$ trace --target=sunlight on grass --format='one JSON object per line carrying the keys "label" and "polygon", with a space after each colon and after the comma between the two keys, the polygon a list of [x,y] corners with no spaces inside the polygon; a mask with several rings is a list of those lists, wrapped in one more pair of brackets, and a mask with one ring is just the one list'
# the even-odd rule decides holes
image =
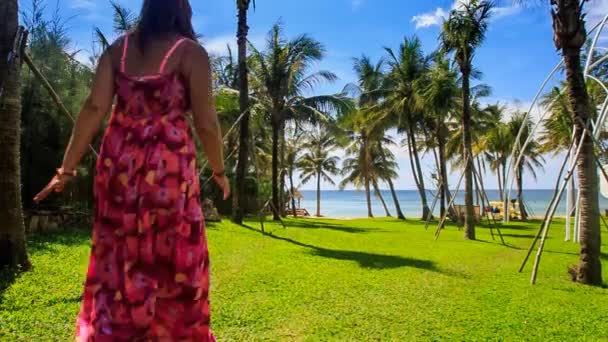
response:
{"label": "sunlight on grass", "polygon": [[[492,240],[487,229],[479,228],[479,241],[466,242],[456,227],[447,227],[438,241],[434,241],[432,229],[425,231],[423,223],[418,221],[401,222],[387,219],[369,220],[289,220],[286,229],[271,223],[266,225],[267,234],[261,234],[257,221],[241,227],[226,222],[209,226],[207,232],[211,250],[213,327],[220,340],[478,340],[496,339],[517,340],[599,340],[608,338],[608,299],[606,290],[578,285],[570,281],[566,268],[578,261],[576,244],[562,242],[561,221],[555,225],[544,256],[537,286],[529,286],[529,267],[523,275],[516,272],[539,223],[515,223],[502,229],[508,247]],[[0,340],[45,341],[70,339],[79,305],[90,245],[86,231],[37,237],[29,243],[35,269],[14,279],[4,272],[0,279]]]}

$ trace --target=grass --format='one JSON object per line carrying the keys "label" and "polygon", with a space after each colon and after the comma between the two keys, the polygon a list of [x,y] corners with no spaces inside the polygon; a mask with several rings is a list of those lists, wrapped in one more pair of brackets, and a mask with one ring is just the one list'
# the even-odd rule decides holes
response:
{"label": "grass", "polygon": [[[250,222],[246,228],[226,223],[210,225],[207,232],[211,250],[212,276],[211,296],[213,328],[220,341],[272,341],[459,340],[557,340],[608,340],[608,290],[578,285],[570,281],[566,267],[577,263],[577,245],[563,242],[562,222],[555,223],[543,257],[537,286],[529,285],[530,264],[522,275],[517,270],[539,223],[517,223],[502,228],[508,247],[491,240],[488,228],[478,228],[478,241],[465,241],[454,226],[443,231],[439,240],[434,242],[432,230],[425,231],[422,221],[401,222],[389,219],[363,220],[288,220],[287,230],[276,224],[267,224],[268,235],[260,234],[258,223]],[[71,338],[80,299],[90,245],[89,236],[85,231],[33,237],[29,244],[34,270],[20,275],[0,273],[0,341],[65,341]],[[608,265],[603,276],[608,280]]]}

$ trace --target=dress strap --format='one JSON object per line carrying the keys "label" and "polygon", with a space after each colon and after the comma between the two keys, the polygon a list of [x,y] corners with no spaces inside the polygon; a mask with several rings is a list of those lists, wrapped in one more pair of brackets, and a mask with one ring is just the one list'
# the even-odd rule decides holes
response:
{"label": "dress strap", "polygon": [[123,43],[123,52],[121,58],[120,65],[122,74],[123,73],[125,73],[126,69],[126,60],[128,48],[129,40],[129,34],[127,34],[124,36]]}
{"label": "dress strap", "polygon": [[182,38],[177,41],[167,53],[163,59],[158,73],[162,74],[164,73],[166,65],[169,59],[174,53],[176,50],[184,41],[188,40],[188,38]]}

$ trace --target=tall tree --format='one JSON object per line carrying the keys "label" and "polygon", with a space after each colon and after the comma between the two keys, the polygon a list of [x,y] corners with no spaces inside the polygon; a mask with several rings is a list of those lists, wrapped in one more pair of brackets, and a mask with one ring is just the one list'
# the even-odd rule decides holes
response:
{"label": "tall tree", "polygon": [[463,153],[462,157],[466,162],[465,171],[465,239],[475,240],[475,221],[473,204],[473,170],[474,164],[472,152],[471,123],[470,82],[475,51],[484,41],[493,5],[491,1],[479,0],[471,0],[466,2],[459,2],[458,7],[452,10],[448,18],[444,23],[440,38],[443,50],[448,53],[452,53],[460,69],[462,80],[462,113],[461,122],[463,134]]}
{"label": "tall tree", "polygon": [[426,117],[431,130],[434,134],[433,140],[436,144],[438,149],[437,156],[438,166],[437,164],[438,179],[440,186],[440,212],[443,217],[446,210],[446,202],[451,202],[448,181],[446,146],[448,137],[450,133],[446,124],[446,122],[450,119],[450,115],[457,105],[457,97],[459,90],[457,76],[456,72],[451,68],[449,60],[442,54],[436,54],[434,63],[427,75],[427,79],[423,88],[421,86],[419,100],[422,106],[426,108]]}
{"label": "tall tree", "polygon": [[[382,101],[385,94],[385,87],[386,78],[383,70],[385,63],[383,59],[374,64],[368,56],[361,56],[363,57],[354,59],[354,70],[357,76],[357,83],[347,85],[345,91],[354,95],[357,99],[358,105],[363,108],[374,108]],[[401,220],[406,219],[402,211],[394,185],[393,180],[396,176],[383,178],[389,186],[398,217]],[[390,163],[383,147],[383,142],[379,139],[377,147],[380,159],[386,164]],[[377,127],[383,131],[378,133],[384,135],[386,131],[394,125],[393,118],[389,116],[383,122],[383,127]]]}
{"label": "tall tree", "polygon": [[272,129],[272,201],[274,208],[274,220],[279,220],[280,209],[282,205],[280,201],[279,172],[279,162],[282,158],[279,154],[279,149],[282,139],[281,134],[284,130],[286,121],[317,123],[330,120],[329,112],[341,112],[351,108],[350,102],[346,101],[341,95],[306,96],[306,93],[312,91],[320,82],[332,82],[338,79],[336,75],[328,71],[320,71],[310,75],[306,74],[312,64],[323,59],[325,52],[323,45],[307,35],[302,35],[290,40],[285,39],[281,25],[275,24],[269,33],[267,39],[266,51],[261,52],[251,45],[253,65],[252,73],[260,84],[259,96],[267,98],[270,105],[270,121]]}
{"label": "tall tree", "polygon": [[235,191],[233,195],[233,221],[238,224],[242,224],[246,199],[244,195],[245,189],[245,179],[248,166],[248,162],[250,133],[249,84],[248,79],[249,75],[247,59],[247,39],[249,30],[248,21],[248,13],[252,0],[237,0],[238,18],[237,38],[238,50],[238,78],[239,98],[240,112],[244,113],[240,123],[239,148],[238,161],[236,173],[236,182]]}
{"label": "tall tree", "polygon": [[374,164],[372,152],[373,146],[373,129],[378,120],[368,113],[358,110],[354,110],[347,116],[343,117],[340,124],[346,132],[347,139],[349,143],[346,149],[347,158],[343,161],[342,174],[345,177],[340,184],[340,188],[344,189],[348,184],[352,184],[358,189],[364,188],[368,213],[368,217],[373,218],[373,214],[371,202],[371,188],[374,174],[373,169]]}
{"label": "tall tree", "polygon": [[388,63],[391,69],[386,84],[384,107],[388,116],[396,116],[398,121],[398,130],[406,135],[408,141],[407,145],[410,153],[412,171],[421,199],[423,220],[432,215],[428,203],[423,173],[420,161],[419,150],[416,134],[422,121],[422,109],[417,106],[416,98],[421,81],[428,70],[429,60],[422,51],[421,41],[416,37],[410,38],[406,37],[396,53],[390,48],[385,48],[388,55]]}
{"label": "tall tree", "polygon": [[321,217],[321,184],[322,180],[334,185],[335,183],[331,176],[338,174],[338,169],[337,165],[339,161],[339,157],[331,155],[337,146],[331,133],[325,132],[326,133],[316,132],[316,134],[312,135],[304,145],[306,151],[298,161],[298,165],[301,171],[301,175],[302,183],[307,184],[311,179],[316,178],[317,194],[317,201],[316,216]]}
{"label": "tall tree", "polygon": [[[528,213],[526,207],[523,196],[523,186],[524,170],[528,170],[532,176],[536,179],[536,169],[543,167],[544,159],[540,150],[540,146],[534,136],[522,152],[521,148],[526,140],[529,138],[532,131],[532,121],[526,117],[526,113],[520,112],[516,112],[507,124],[512,143],[519,147],[514,150],[518,153],[523,153],[519,164],[515,166],[515,175],[517,187],[517,195],[520,213],[522,221],[526,221],[528,217]],[[516,141],[516,137],[520,131],[522,132],[520,141]],[[511,151],[514,146],[510,146]]]}
{"label": "tall tree", "polygon": [[[591,129],[595,111],[592,107],[583,72],[581,61],[581,50],[587,38],[585,18],[583,8],[586,0],[551,0],[555,47],[562,52],[566,73],[566,79],[568,100],[572,109],[574,125],[577,127],[575,141],[582,146],[580,154],[577,160],[577,172],[580,195],[580,208],[581,244],[580,261],[577,269],[576,280],[581,283],[602,286],[600,217],[598,190],[598,177],[596,169],[595,152],[594,144],[591,135]],[[589,129],[587,134],[583,134],[585,127]]]}
{"label": "tall tree", "polygon": [[0,180],[0,266],[21,267],[26,268],[30,267],[25,244],[25,231],[22,207],[20,185],[20,124],[21,106],[20,61],[15,59],[13,53],[14,44],[18,29],[18,0],[5,0],[0,3],[0,15],[3,19],[0,29],[0,141],[3,141],[0,145],[0,172],[2,176]]}

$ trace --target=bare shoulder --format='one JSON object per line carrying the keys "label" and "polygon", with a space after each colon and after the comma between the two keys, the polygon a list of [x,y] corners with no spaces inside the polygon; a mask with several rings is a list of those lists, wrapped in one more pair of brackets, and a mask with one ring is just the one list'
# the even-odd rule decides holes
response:
{"label": "bare shoulder", "polygon": [[195,41],[191,40],[187,40],[184,44],[184,48],[183,57],[184,65],[187,69],[191,70],[195,68],[208,67],[210,58],[207,51],[202,45]]}

